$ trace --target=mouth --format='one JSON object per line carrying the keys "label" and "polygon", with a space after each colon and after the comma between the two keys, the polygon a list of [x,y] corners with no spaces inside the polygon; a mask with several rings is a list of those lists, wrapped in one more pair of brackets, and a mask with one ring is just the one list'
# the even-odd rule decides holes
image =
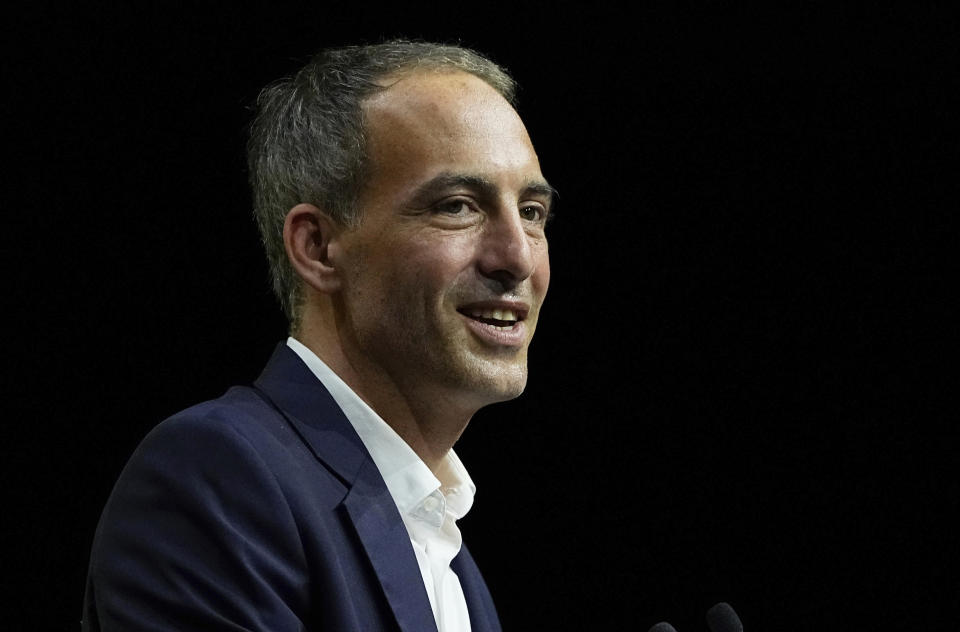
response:
{"label": "mouth", "polygon": [[468,306],[457,309],[458,312],[471,319],[500,330],[506,330],[514,328],[517,324],[525,319],[527,314],[525,309],[517,307],[501,307],[491,308],[476,306]]}
{"label": "mouth", "polygon": [[483,341],[487,344],[499,347],[522,348],[527,339],[527,332],[524,321],[528,316],[529,308],[526,304],[518,303],[492,302],[488,303],[476,303],[463,306],[456,310],[466,318],[469,329]]}

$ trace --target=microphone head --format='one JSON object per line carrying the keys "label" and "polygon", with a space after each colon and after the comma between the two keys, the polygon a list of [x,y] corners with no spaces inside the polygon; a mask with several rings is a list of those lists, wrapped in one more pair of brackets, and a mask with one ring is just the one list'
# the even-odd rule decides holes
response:
{"label": "microphone head", "polygon": [[670,624],[666,622],[659,622],[650,628],[648,632],[677,632],[675,628]]}
{"label": "microphone head", "polygon": [[739,618],[731,606],[724,602],[720,602],[711,607],[706,614],[707,623],[711,632],[743,632],[743,626]]}

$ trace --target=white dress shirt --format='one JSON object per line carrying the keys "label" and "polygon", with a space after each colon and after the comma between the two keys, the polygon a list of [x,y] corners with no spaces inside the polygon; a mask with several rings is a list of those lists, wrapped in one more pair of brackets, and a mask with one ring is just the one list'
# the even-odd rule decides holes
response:
{"label": "white dress shirt", "polygon": [[409,535],[439,632],[469,632],[471,628],[465,598],[458,578],[449,564],[460,550],[462,540],[456,521],[467,513],[472,505],[476,488],[465,468],[451,448],[435,475],[406,442],[338,376],[308,348],[291,336],[286,343],[304,362],[330,393],[356,431],[378,469],[399,511]]}

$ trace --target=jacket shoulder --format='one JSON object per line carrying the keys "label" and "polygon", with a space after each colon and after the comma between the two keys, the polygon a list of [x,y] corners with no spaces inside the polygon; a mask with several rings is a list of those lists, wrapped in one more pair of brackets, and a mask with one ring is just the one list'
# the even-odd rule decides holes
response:
{"label": "jacket shoulder", "polygon": [[251,388],[235,387],[219,398],[190,407],[159,423],[142,441],[123,470],[106,505],[93,543],[85,604],[86,620],[94,618],[111,629],[136,629],[144,621],[162,622],[172,629],[195,629],[184,624],[189,620],[204,622],[196,629],[218,629],[215,624],[228,610],[249,629],[301,629],[301,615],[309,610],[308,577],[311,556],[300,537],[304,529],[314,533],[327,532],[346,489],[309,451],[282,413]]}

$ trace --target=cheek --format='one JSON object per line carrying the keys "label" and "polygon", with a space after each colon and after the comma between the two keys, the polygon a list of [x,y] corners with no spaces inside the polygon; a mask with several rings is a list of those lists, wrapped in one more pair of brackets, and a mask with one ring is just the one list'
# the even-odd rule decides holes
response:
{"label": "cheek", "polygon": [[366,271],[376,279],[371,284],[389,301],[394,312],[404,312],[404,319],[415,320],[455,302],[459,293],[471,295],[476,275],[472,265],[476,244],[466,234],[437,233],[417,236],[398,234],[397,238],[381,244],[377,249],[370,249],[378,253],[368,264]]}
{"label": "cheek", "polygon": [[435,319],[438,310],[442,310],[448,301],[451,289],[457,286],[456,274],[451,274],[450,262],[434,253],[418,250],[402,253],[390,266],[381,268],[381,275],[377,282],[382,294],[390,304],[389,308],[396,318],[412,329],[418,329],[422,326],[421,321]]}
{"label": "cheek", "polygon": [[422,287],[425,292],[442,292],[458,282],[466,272],[472,270],[470,265],[472,249],[471,245],[450,240],[423,244],[419,247],[403,253],[403,265],[406,269],[405,276],[415,279]]}
{"label": "cheek", "polygon": [[550,268],[549,257],[546,248],[544,248],[537,266],[532,276],[532,283],[534,290],[542,299],[545,295],[548,289],[551,273]]}

